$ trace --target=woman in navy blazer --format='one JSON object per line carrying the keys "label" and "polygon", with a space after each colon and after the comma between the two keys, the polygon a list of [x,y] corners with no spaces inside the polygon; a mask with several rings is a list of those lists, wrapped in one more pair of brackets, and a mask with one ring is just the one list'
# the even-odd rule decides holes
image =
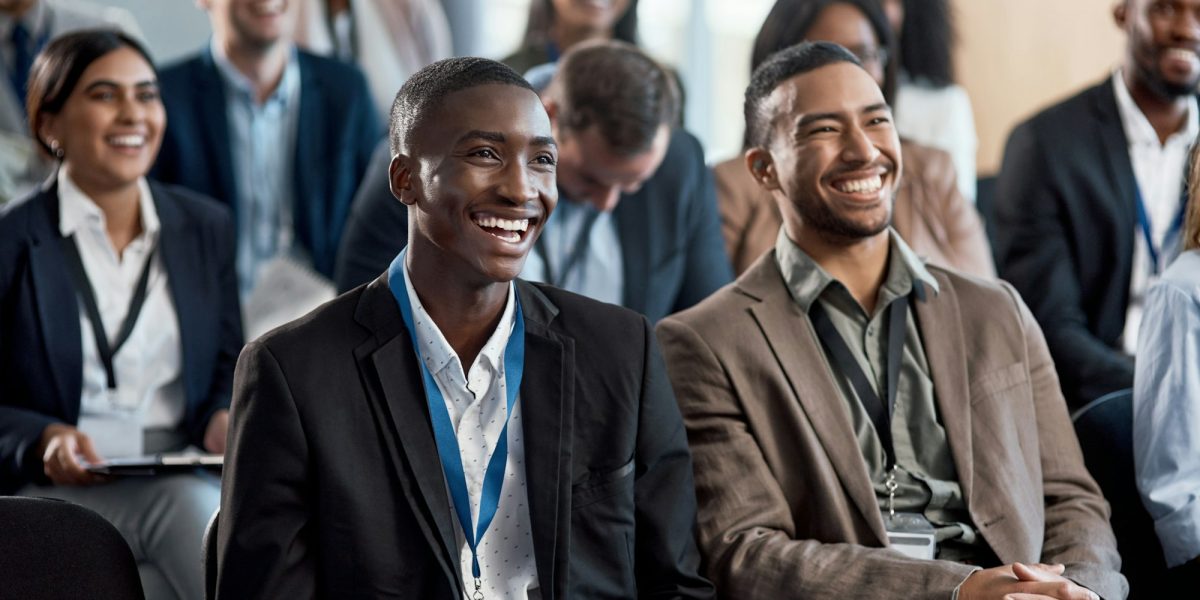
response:
{"label": "woman in navy blazer", "polygon": [[[231,215],[214,201],[182,189],[146,181],[166,123],[153,66],[143,47],[116,31],[91,30],[63,36],[50,43],[36,61],[29,81],[29,126],[42,150],[59,159],[59,171],[36,193],[12,205],[0,217],[0,493],[57,497],[85,505],[109,519],[123,534],[137,557],[147,597],[201,598],[203,590],[200,551],[204,527],[219,503],[219,480],[207,474],[109,478],[89,473],[85,466],[114,456],[103,447],[133,447],[146,453],[176,450],[191,444],[212,453],[224,452],[233,369],[243,341],[234,262],[235,244]],[[106,361],[104,345],[118,348]]]}

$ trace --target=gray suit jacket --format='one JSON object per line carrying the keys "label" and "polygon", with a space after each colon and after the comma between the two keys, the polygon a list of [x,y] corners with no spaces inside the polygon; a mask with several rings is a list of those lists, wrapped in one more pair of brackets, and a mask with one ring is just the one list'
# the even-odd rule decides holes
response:
{"label": "gray suit jacket", "polygon": [[[973,568],[952,562],[913,560],[884,549],[886,534],[876,498],[846,409],[808,319],[791,299],[771,250],[735,282],[693,308],[662,321],[657,329],[688,431],[697,484],[699,543],[709,576],[725,598],[923,598],[946,600]],[[937,404],[972,520],[1000,561],[1065,563],[1067,576],[1108,599],[1126,597],[1127,587],[1108,520],[1109,508],[1084,465],[1041,331],[1012,288],[930,266],[941,290],[916,303],[915,311],[936,390]]]}

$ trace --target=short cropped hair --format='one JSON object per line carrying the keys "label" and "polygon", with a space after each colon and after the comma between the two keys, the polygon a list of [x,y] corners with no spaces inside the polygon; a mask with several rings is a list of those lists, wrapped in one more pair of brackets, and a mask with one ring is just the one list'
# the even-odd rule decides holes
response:
{"label": "short cropped hair", "polygon": [[861,62],[845,48],[829,42],[804,42],[782,50],[770,56],[753,71],[750,83],[745,92],[744,113],[747,130],[748,145],[761,147],[767,145],[771,114],[765,114],[764,104],[773,91],[787,80],[831,64],[850,63],[862,68]]}
{"label": "short cropped hair", "polygon": [[49,156],[53,155],[52,148],[42,139],[39,131],[47,115],[56,115],[61,111],[88,67],[97,60],[110,53],[123,47],[131,48],[143,58],[157,77],[157,72],[147,50],[137,41],[119,30],[103,28],[80,30],[62,35],[52,40],[37,56],[30,71],[25,101],[29,130],[42,152]]}
{"label": "short cropped hair", "polygon": [[393,155],[410,146],[412,132],[419,127],[444,98],[453,93],[478,86],[494,84],[515,86],[535,92],[530,84],[510,67],[493,60],[475,57],[448,58],[433,63],[416,72],[405,82],[396,95],[390,112],[389,135],[390,148]]}
{"label": "short cropped hair", "polygon": [[550,96],[556,103],[558,110],[556,118],[559,127],[572,132],[579,132],[595,125],[613,152],[620,156],[632,156],[648,150],[661,126],[677,123],[680,112],[680,93],[673,76],[653,59],[631,44],[614,41],[584,43],[573,47],[562,56],[549,89]]}

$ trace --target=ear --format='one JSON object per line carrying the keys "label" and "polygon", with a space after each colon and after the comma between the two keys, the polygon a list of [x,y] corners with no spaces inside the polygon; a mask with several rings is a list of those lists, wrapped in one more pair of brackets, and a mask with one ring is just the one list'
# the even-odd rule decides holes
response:
{"label": "ear", "polygon": [[55,140],[62,144],[62,136],[59,134],[57,124],[57,115],[44,112],[36,133],[35,131],[36,138],[48,146],[50,146],[50,140]]}
{"label": "ear", "polygon": [[770,191],[779,190],[780,186],[774,163],[769,151],[758,147],[754,147],[747,150],[744,155],[745,164],[752,176],[763,189]]}
{"label": "ear", "polygon": [[1114,21],[1120,28],[1124,29],[1127,23],[1128,11],[1128,0],[1118,0],[1116,4],[1113,7],[1113,15]]}
{"label": "ear", "polygon": [[389,188],[394,197],[406,205],[415,205],[416,199],[413,190],[413,170],[416,165],[412,158],[403,154],[397,154],[392,160],[389,166]]}

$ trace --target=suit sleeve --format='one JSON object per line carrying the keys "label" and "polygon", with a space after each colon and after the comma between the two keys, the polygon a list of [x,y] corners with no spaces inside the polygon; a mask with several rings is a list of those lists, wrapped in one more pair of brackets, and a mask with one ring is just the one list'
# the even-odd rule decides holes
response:
{"label": "suit sleeve", "polygon": [[727,256],[718,213],[716,195],[712,172],[703,164],[703,156],[696,139],[689,137],[689,142],[695,146],[692,150],[695,166],[692,170],[693,182],[688,186],[691,196],[686,202],[688,206],[687,223],[686,271],[683,280],[683,284],[676,299],[673,312],[688,308],[702,300],[733,279],[732,267]]}
{"label": "suit sleeve", "polygon": [[356,193],[338,254],[335,270],[335,283],[340,294],[373,279],[382,273],[407,242],[408,228],[407,207],[397,200],[390,191],[388,171],[391,159],[389,145],[385,142],[379,144],[361,185]]}
{"label": "suit sleeve", "polygon": [[1110,391],[1131,387],[1133,380],[1133,360],[1090,333],[1082,306],[1081,283],[1068,247],[1063,215],[1059,211],[1060,194],[1045,167],[1052,158],[1045,156],[1033,127],[1026,124],[1017,128],[1008,141],[996,191],[997,249],[1000,275],[1017,289],[1044,330],[1046,341],[1055,360],[1065,395],[1075,408]]}
{"label": "suit sleeve", "polygon": [[692,599],[712,598],[714,594],[711,584],[699,575],[699,558],[694,535],[696,509],[691,460],[684,428],[660,352],[649,323],[643,319],[646,362],[644,366],[637,441],[635,478],[636,534],[636,574],[639,598]]}
{"label": "suit sleeve", "polygon": [[1109,521],[1110,508],[1087,469],[1059,387],[1054,364],[1038,325],[1031,313],[1010,286],[1005,285],[1019,313],[1030,372],[1042,470],[1045,524],[1041,559],[1043,563],[1066,565],[1065,576],[1107,599],[1124,599],[1128,592],[1127,583],[1119,571],[1121,562]]}
{"label": "suit sleeve", "polygon": [[209,421],[216,411],[230,408],[235,365],[244,342],[235,260],[236,246],[233,221],[228,212],[222,210],[214,228],[214,241],[213,246],[214,262],[218,271],[219,315],[217,356],[206,402],[199,410],[192,437],[202,448],[203,438]]}
{"label": "suit sleeve", "polygon": [[316,593],[316,551],[313,535],[312,476],[308,467],[308,445],[302,421],[283,369],[269,348],[259,342],[251,342],[242,353],[235,374],[233,405],[224,473],[218,535],[218,566],[217,599],[230,599],[272,597],[287,598],[314,598]]}
{"label": "suit sleeve", "polygon": [[787,502],[748,425],[738,393],[711,347],[689,326],[671,317],[657,325],[672,382],[679,399],[694,460],[698,508],[697,516],[699,544],[707,573],[724,598],[802,598],[817,600],[908,598],[913,599],[946,600],[975,567],[950,562],[910,559],[891,550],[844,543],[825,543],[810,539],[796,539],[796,527]]}

